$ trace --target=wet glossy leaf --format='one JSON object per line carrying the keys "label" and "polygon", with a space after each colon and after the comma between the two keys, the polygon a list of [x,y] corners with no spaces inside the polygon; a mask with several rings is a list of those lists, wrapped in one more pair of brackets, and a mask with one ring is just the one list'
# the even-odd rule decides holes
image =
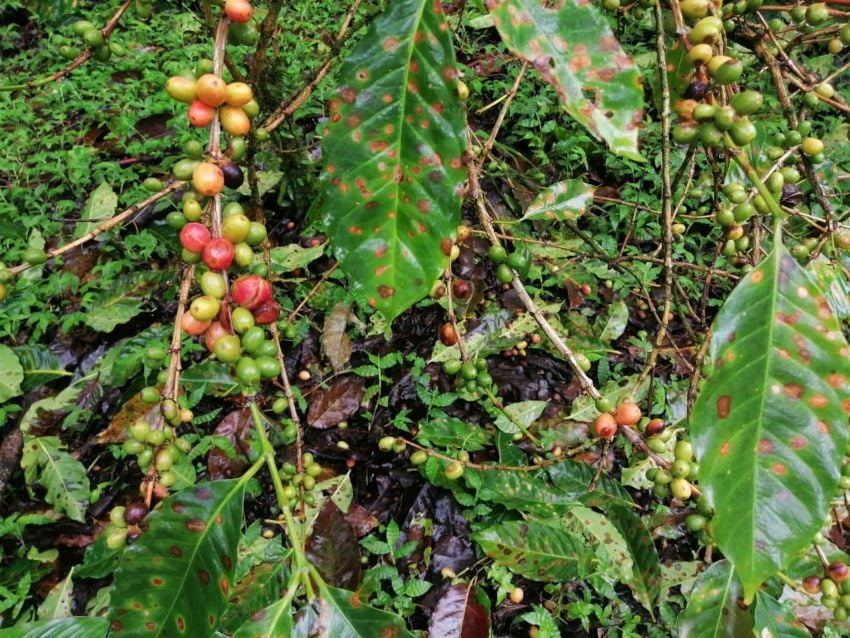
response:
{"label": "wet glossy leaf", "polygon": [[357,593],[331,587],[322,587],[321,596],[302,612],[292,633],[292,638],[373,638],[386,635],[395,638],[414,638],[405,627],[404,621],[400,616],[376,609],[363,603]]}
{"label": "wet glossy leaf", "polygon": [[[41,387],[59,378],[72,376],[71,372],[64,370],[60,364],[58,357],[45,346],[35,344],[15,347],[13,350],[23,369],[24,378],[21,384],[21,389],[26,392],[34,388]],[[0,378],[4,370],[2,360],[2,354],[0,354]],[[2,393],[2,381],[0,381],[0,393]]]}
{"label": "wet glossy leaf", "polygon": [[122,340],[109,349],[104,358],[101,366],[103,384],[119,387],[129,382],[141,371],[145,352],[152,342],[160,342],[164,345],[170,337],[172,327],[167,325],[156,325],[148,328],[131,337]]}
{"label": "wet glossy leaf", "polygon": [[149,529],[125,550],[115,575],[109,618],[113,636],[144,636],[151,637],[182,636],[200,637],[212,635],[218,625],[220,616],[226,606],[236,561],[236,551],[241,530],[245,481],[241,480],[212,481],[183,491],[163,501],[147,518]]}
{"label": "wet glossy leaf", "polygon": [[313,525],[313,530],[305,546],[305,555],[327,583],[346,589],[356,589],[360,581],[361,565],[361,555],[357,537],[344,515],[332,501],[328,500],[321,509]]}
{"label": "wet glossy leaf", "polygon": [[490,620],[488,612],[474,599],[474,585],[461,583],[450,586],[441,597],[434,608],[429,624],[429,638],[487,638],[490,633]]}
{"label": "wet glossy leaf", "polygon": [[289,638],[292,634],[292,615],[291,606],[288,600],[283,599],[256,613],[234,633],[233,638]]}
{"label": "wet glossy leaf", "polygon": [[181,385],[185,387],[188,392],[197,392],[220,397],[229,396],[241,391],[241,386],[232,374],[230,365],[218,361],[208,360],[189,366],[181,376]]}
{"label": "wet glossy leaf", "polygon": [[0,404],[12,398],[21,394],[21,384],[24,379],[24,371],[18,358],[12,349],[4,345],[0,345]]}
{"label": "wet glossy leaf", "polygon": [[310,426],[319,429],[325,429],[335,426],[341,421],[348,419],[359,410],[361,401],[365,392],[365,387],[361,379],[351,376],[337,378],[328,389],[322,389],[316,392],[311,400],[307,416],[307,421]]}
{"label": "wet glossy leaf", "polygon": [[104,181],[91,193],[80,216],[81,223],[76,225],[74,237],[78,238],[90,232],[99,224],[111,218],[116,213],[118,202],[118,197],[108,182]]}
{"label": "wet glossy leaf", "polygon": [[462,159],[465,149],[464,116],[455,92],[457,75],[450,31],[440,4],[429,0],[398,0],[374,21],[371,28],[347,58],[340,71],[341,87],[330,103],[330,123],[324,131],[324,223],[336,255],[358,299],[380,310],[390,320],[427,294],[431,285],[445,268],[460,211],[460,190],[464,177]]}
{"label": "wet glossy leaf", "polygon": [[25,434],[21,462],[27,486],[39,485],[45,489],[45,500],[57,509],[73,520],[83,522],[91,493],[86,468],[67,451],[66,447],[57,436],[46,436],[38,437]]}
{"label": "wet glossy leaf", "polygon": [[108,635],[109,626],[107,620],[103,618],[85,617],[73,617],[28,623],[18,626],[0,630],[0,634],[5,638],[104,638]]}
{"label": "wet glossy leaf", "polygon": [[811,635],[804,625],[790,611],[774,598],[762,591],[758,591],[756,597],[756,605],[754,614],[756,637],[761,638],[810,638]]}
{"label": "wet glossy leaf", "polygon": [[440,447],[459,448],[472,452],[484,449],[492,437],[484,428],[468,423],[457,418],[445,415],[439,415],[432,419],[420,421],[416,440]]}
{"label": "wet glossy leaf", "polygon": [[555,524],[551,525],[535,520],[523,521],[508,521],[485,529],[473,535],[474,540],[490,558],[519,575],[536,581],[565,581],[588,575],[592,572],[596,559],[581,537],[570,533]]}
{"label": "wet glossy leaf", "polygon": [[717,512],[712,521],[713,536],[724,555],[732,562],[742,582],[747,602],[751,602],[757,588],[809,543],[821,526],[838,483],[840,465],[848,438],[847,415],[850,410],[850,350],[823,293],[781,245],[737,285],[716,318],[710,353],[716,369],[703,387],[691,415],[691,433],[700,467],[699,483]]}
{"label": "wet glossy leaf", "polygon": [[511,51],[533,64],[545,80],[555,87],[565,108],[570,115],[618,154],[636,160],[643,160],[637,148],[638,129],[643,119],[643,91],[639,71],[621,48],[607,21],[593,4],[570,0],[551,6],[536,0],[488,0],[487,5],[503,40]]}
{"label": "wet glossy leaf", "polygon": [[224,437],[230,445],[229,450],[216,446],[210,449],[207,459],[207,465],[209,472],[209,478],[213,480],[235,478],[260,454],[260,446],[255,434],[252,418],[248,409],[241,409],[230,412],[219,422],[214,431],[214,435]]}
{"label": "wet glossy leaf", "polygon": [[346,332],[347,324],[351,309],[348,304],[341,303],[335,305],[331,312],[326,315],[321,338],[322,345],[325,355],[331,363],[334,372],[339,373],[348,362],[351,356],[351,342]]}
{"label": "wet glossy leaf", "polygon": [[686,608],[678,617],[678,638],[753,638],[753,622],[750,610],[741,605],[743,592],[741,584],[729,562],[722,560],[714,564],[697,578]]}
{"label": "wet glossy leaf", "polygon": [[619,338],[624,332],[627,326],[629,318],[629,310],[627,305],[622,299],[609,305],[607,316],[603,322],[600,322],[601,327],[601,331],[598,339],[604,343],[609,343]]}
{"label": "wet glossy leaf", "polygon": [[83,302],[84,316],[86,324],[95,330],[102,332],[111,332],[116,326],[127,322],[142,312],[144,305],[148,303],[155,288],[166,278],[167,274],[159,271],[141,271],[118,278],[111,286],[109,290],[94,294],[85,295]]}
{"label": "wet glossy leaf", "polygon": [[522,218],[523,220],[574,221],[584,214],[588,206],[592,203],[595,187],[584,183],[580,180],[566,180],[552,185],[537,195],[528,207]]}

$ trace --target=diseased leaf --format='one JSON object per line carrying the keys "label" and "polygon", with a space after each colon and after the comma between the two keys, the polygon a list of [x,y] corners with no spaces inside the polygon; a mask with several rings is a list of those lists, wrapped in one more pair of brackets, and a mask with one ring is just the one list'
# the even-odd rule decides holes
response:
{"label": "diseased leaf", "polygon": [[650,531],[639,516],[629,508],[617,503],[613,503],[606,507],[606,512],[628,545],[635,569],[633,571],[632,578],[625,581],[632,591],[634,596],[654,616],[655,603],[660,596],[662,576],[660,559]]}
{"label": "diseased leaf", "polygon": [[322,346],[325,354],[333,368],[334,372],[339,373],[346,365],[350,359],[352,351],[350,339],[346,333],[347,324],[351,309],[348,304],[340,303],[335,305],[331,312],[326,315],[321,338]]}
{"label": "diseased leaf", "polygon": [[[76,225],[74,237],[79,238],[90,232],[99,224],[111,218],[116,213],[118,202],[118,197],[109,183],[104,181],[91,193],[80,216],[80,223]],[[99,237],[98,240],[102,241],[105,237]]]}
{"label": "diseased leaf", "polygon": [[429,638],[488,638],[490,631],[490,620],[488,612],[474,598],[474,586],[470,583],[458,583],[448,588],[439,600],[434,608],[429,624]]}
{"label": "diseased leaf", "polygon": [[12,398],[21,394],[21,384],[24,379],[24,371],[20,361],[12,349],[4,345],[0,345],[0,404]]}
{"label": "diseased leaf", "polygon": [[359,584],[361,571],[360,548],[356,535],[342,512],[331,500],[326,501],[313,525],[313,530],[305,546],[305,555],[328,584],[346,589],[355,590]]}
{"label": "diseased leaf", "polygon": [[112,285],[109,290],[96,294],[86,295],[83,302],[85,323],[90,327],[101,332],[111,332],[116,326],[127,322],[142,312],[144,305],[148,303],[153,291],[166,277],[167,273],[159,271],[140,271],[118,278]]}
{"label": "diseased leaf", "polygon": [[46,489],[45,500],[74,521],[85,522],[85,514],[91,494],[89,480],[84,466],[70,455],[65,446],[57,436],[46,436],[38,437],[25,433],[21,465],[28,486],[39,485]]}
{"label": "diseased leaf", "polygon": [[369,31],[349,55],[340,70],[340,88],[329,104],[330,122],[324,132],[324,223],[336,256],[358,300],[378,309],[390,321],[425,295],[446,266],[460,211],[460,189],[464,179],[463,160],[465,150],[464,115],[456,94],[457,73],[450,31],[440,3],[429,0],[397,0],[373,22]]}
{"label": "diseased leaf", "polygon": [[615,153],[634,160],[643,161],[637,146],[638,131],[643,118],[643,91],[639,71],[621,48],[607,21],[593,4],[567,0],[553,5],[534,0],[487,0],[487,5],[503,41],[512,52],[534,65],[545,80],[555,87],[567,112],[596,137],[605,142]]}
{"label": "diseased leaf", "polygon": [[310,426],[319,429],[325,429],[335,426],[341,421],[348,419],[359,410],[361,401],[365,392],[365,387],[361,379],[351,376],[336,378],[329,388],[319,390],[313,395],[307,415],[307,421]]}
{"label": "diseased leaf", "polygon": [[310,606],[303,610],[292,633],[292,638],[375,638],[381,636],[391,636],[395,638],[414,638],[413,634],[406,630],[404,621],[400,616],[374,608],[363,603],[357,593],[331,587],[322,587],[321,596],[313,601]]}
{"label": "diseased leaf", "polygon": [[245,479],[209,482],[181,492],[164,500],[147,518],[148,530],[124,551],[114,580],[109,615],[113,637],[142,636],[157,638],[183,635],[200,638],[213,635],[229,597],[236,560],[237,547],[241,531]]}
{"label": "diseased leaf", "polygon": [[778,601],[763,591],[758,591],[756,597],[756,605],[754,615],[756,638],[810,638],[811,635],[804,625],[787,609]]}
{"label": "diseased leaf", "polygon": [[233,634],[233,638],[289,638],[292,634],[292,613],[290,601],[286,599],[282,599],[258,612],[253,615]]}
{"label": "diseased leaf", "polygon": [[70,618],[54,619],[34,622],[0,630],[0,634],[5,638],[106,638],[109,628],[108,622],[105,618],[89,617],[72,617]]}
{"label": "diseased leaf", "polygon": [[712,534],[724,556],[731,561],[742,582],[747,603],[751,602],[760,584],[783,567],[790,558],[808,545],[821,526],[838,483],[841,463],[848,438],[847,416],[850,411],[850,349],[822,291],[817,287],[780,243],[773,252],[740,282],[717,315],[709,354],[716,368],[703,387],[691,415],[691,436],[700,465],[699,484],[717,512],[712,521]]}
{"label": "diseased leaf", "polygon": [[518,575],[537,581],[565,581],[588,575],[592,571],[596,561],[591,549],[586,546],[582,539],[555,525],[550,525],[534,520],[524,521],[508,521],[485,529],[473,535],[474,539],[489,557]]}
{"label": "diseased leaf", "polygon": [[629,545],[617,528],[605,515],[586,507],[576,505],[565,514],[563,520],[565,528],[576,535],[583,536],[587,545],[591,547],[600,559],[600,564],[605,568],[607,573],[621,582],[628,582],[633,578],[634,564]]}
{"label": "diseased leaf", "polygon": [[294,243],[270,249],[270,261],[273,272],[280,273],[290,272],[297,269],[305,267],[323,255],[326,245],[322,244],[316,246],[304,247]]}
{"label": "diseased leaf", "polygon": [[211,448],[207,457],[207,464],[210,480],[233,478],[239,476],[252,460],[259,455],[260,449],[250,412],[246,407],[229,413],[219,422],[214,431],[214,435],[223,437],[230,443],[230,449],[226,450],[217,446]]}
{"label": "diseased leaf", "polygon": [[575,221],[583,214],[592,202],[596,188],[579,180],[566,180],[552,185],[536,196],[526,210],[521,220]]}
{"label": "diseased leaf", "polygon": [[686,608],[680,614],[678,620],[678,638],[753,638],[753,620],[750,610],[742,606],[742,587],[729,561],[721,560],[713,565],[697,578]]}

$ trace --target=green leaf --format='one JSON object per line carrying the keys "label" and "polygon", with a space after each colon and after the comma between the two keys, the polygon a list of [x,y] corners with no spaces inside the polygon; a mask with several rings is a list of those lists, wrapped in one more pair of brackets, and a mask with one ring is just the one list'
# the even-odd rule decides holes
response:
{"label": "green leaf", "polygon": [[460,448],[470,452],[480,451],[485,448],[491,438],[488,432],[483,428],[444,414],[438,414],[431,419],[420,421],[418,431],[416,436],[417,440],[440,447],[451,448]]}
{"label": "green leaf", "polygon": [[185,635],[199,638],[212,635],[226,606],[231,588],[242,522],[245,477],[238,480],[213,481],[183,491],[163,501],[147,518],[148,530],[124,551],[115,576],[109,616],[114,637],[134,636],[165,637]]}
{"label": "green leaf", "polygon": [[629,315],[629,310],[627,305],[623,300],[619,300],[609,305],[607,318],[602,325],[602,329],[599,335],[599,339],[604,343],[609,343],[617,339],[624,333],[628,323]]}
{"label": "green leaf", "polygon": [[79,238],[90,232],[98,225],[114,216],[116,212],[118,203],[118,197],[109,183],[104,181],[91,193],[81,214],[80,219],[81,223],[77,224],[74,237]]}
{"label": "green leaf", "polygon": [[90,499],[90,486],[85,467],[70,455],[58,437],[54,436],[35,437],[25,432],[21,465],[28,486],[40,485],[46,489],[45,500],[74,521],[85,522],[85,513]]}
{"label": "green leaf", "polygon": [[498,414],[494,424],[499,430],[508,434],[513,434],[520,431],[519,424],[528,429],[540,416],[547,406],[548,401],[535,401],[531,400],[510,404],[505,406],[502,412]]}
{"label": "green leaf", "polygon": [[229,396],[241,391],[241,385],[232,374],[230,365],[210,359],[190,366],[181,376],[181,384],[190,393],[198,392],[204,394],[211,394],[218,397]]}
{"label": "green leaf", "polygon": [[358,300],[375,307],[390,321],[425,295],[446,266],[461,206],[460,189],[464,178],[465,120],[455,91],[457,74],[450,29],[440,4],[429,0],[399,0],[389,4],[389,9],[376,19],[340,69],[340,89],[330,104],[330,123],[324,132],[324,220],[335,254]]}
{"label": "green leaf", "polygon": [[643,91],[639,71],[623,51],[609,27],[608,22],[592,4],[571,0],[557,3],[553,8],[537,0],[488,0],[487,4],[503,41],[512,52],[535,66],[545,80],[555,87],[567,112],[596,137],[605,142],[617,154],[638,161],[643,161],[637,146],[638,130],[643,118]]}
{"label": "green leaf", "polygon": [[0,404],[12,398],[21,394],[21,384],[24,379],[24,370],[18,358],[12,349],[4,345],[0,345]]}
{"label": "green leaf", "polygon": [[395,638],[415,638],[405,627],[404,621],[400,616],[376,609],[363,603],[357,593],[325,586],[321,588],[321,596],[313,601],[299,619],[292,633],[292,638],[374,638],[380,636],[391,636]]}
{"label": "green leaf", "polygon": [[305,267],[323,255],[326,245],[322,244],[315,246],[303,247],[298,244],[294,243],[283,246],[272,248],[269,252],[272,271],[279,274],[290,272],[297,269]]}
{"label": "green leaf", "polygon": [[565,581],[589,574],[596,559],[581,537],[574,535],[563,529],[534,520],[527,521],[509,521],[488,528],[474,534],[473,538],[490,558],[519,575],[536,581]]}
{"label": "green leaf", "polygon": [[756,605],[754,615],[756,635],[760,638],[810,638],[811,634],[806,629],[804,625],[790,611],[774,598],[762,591],[758,591],[756,597]]}
{"label": "green leaf", "polygon": [[0,630],[1,638],[104,638],[108,635],[109,626],[107,620],[103,618],[87,617],[74,617],[70,618],[55,619],[28,623],[14,627]]}
{"label": "green leaf", "polygon": [[528,207],[521,221],[541,220],[552,221],[574,221],[585,212],[587,208],[592,202],[596,188],[581,181],[572,179],[553,184],[537,195]]}
{"label": "green leaf", "polygon": [[563,517],[566,529],[584,537],[588,546],[592,546],[595,553],[600,559],[600,564],[605,566],[606,572],[620,582],[629,582],[633,576],[634,561],[631,556],[631,550],[626,540],[613,524],[605,515],[589,508],[576,505]]}
{"label": "green leaf", "polygon": [[605,508],[609,518],[629,546],[630,553],[635,567],[632,578],[626,581],[636,599],[652,614],[654,614],[654,603],[660,597],[662,577],[660,559],[652,535],[640,517],[629,508],[615,503]]}
{"label": "green leaf", "polygon": [[[72,376],[71,372],[66,371],[61,365],[57,356],[45,346],[33,344],[14,347],[14,351],[23,369],[24,378],[21,384],[21,390],[26,392],[34,388],[41,387],[59,378]],[[2,361],[2,353],[0,353],[0,371],[5,371]],[[0,387],[2,387],[2,381],[0,381]],[[0,372],[0,377],[4,373]]]}
{"label": "green leaf", "polygon": [[256,613],[247,621],[241,625],[233,635],[233,638],[288,638],[292,633],[292,614],[290,600],[282,599]]}
{"label": "green leaf", "polygon": [[699,484],[717,512],[712,521],[713,536],[724,556],[731,561],[741,579],[748,604],[762,582],[784,566],[790,557],[806,547],[820,528],[838,483],[840,467],[848,437],[847,415],[850,410],[850,349],[824,295],[780,244],[773,252],[738,284],[716,317],[710,351],[715,370],[702,389],[691,415],[691,435],[700,465]]}
{"label": "green leaf", "polygon": [[753,638],[753,621],[750,611],[739,604],[742,596],[742,587],[729,561],[723,560],[714,564],[697,579],[686,608],[678,617],[678,638]]}
{"label": "green leaf", "polygon": [[159,271],[141,271],[118,278],[110,287],[110,289],[99,294],[88,296],[84,303],[84,315],[86,324],[95,330],[102,332],[111,332],[116,326],[127,322],[142,312],[144,304],[148,303],[153,290],[165,279],[166,274]]}

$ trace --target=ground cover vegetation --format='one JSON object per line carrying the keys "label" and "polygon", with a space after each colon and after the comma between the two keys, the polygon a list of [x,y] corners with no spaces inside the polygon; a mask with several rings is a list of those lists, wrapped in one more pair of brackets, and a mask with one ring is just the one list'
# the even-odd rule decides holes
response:
{"label": "ground cover vegetation", "polygon": [[845,1],[767,4],[764,0],[561,1],[481,0],[308,1],[8,0],[0,6],[0,125],[5,141],[0,163],[0,637],[206,636],[429,636],[792,637],[845,635],[850,629],[850,570],[846,545],[850,395],[847,205],[849,28]]}

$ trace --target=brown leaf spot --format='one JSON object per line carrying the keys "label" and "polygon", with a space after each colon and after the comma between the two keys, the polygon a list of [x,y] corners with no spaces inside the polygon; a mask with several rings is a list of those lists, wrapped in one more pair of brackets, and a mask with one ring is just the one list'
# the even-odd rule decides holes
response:
{"label": "brown leaf spot", "polygon": [[827,376],[827,381],[832,388],[838,389],[842,388],[846,385],[847,381],[843,374],[837,373],[832,373]]}
{"label": "brown leaf spot", "polygon": [[[134,609],[141,609],[142,605],[138,602],[133,602],[130,606]],[[123,615],[127,613],[127,610],[123,609],[119,610],[119,615]]]}
{"label": "brown leaf spot", "polygon": [[384,94],[382,97],[382,101],[387,104],[392,102],[394,100],[393,99],[392,95],[388,94]]}
{"label": "brown leaf spot", "polygon": [[342,120],[341,119],[341,114],[337,112],[338,113],[333,113],[330,119],[333,124],[337,123]]}
{"label": "brown leaf spot", "polygon": [[150,621],[145,624],[145,628],[149,631],[154,631],[156,627],[155,623],[151,621]]}
{"label": "brown leaf spot", "polygon": [[751,276],[751,283],[760,283],[764,278],[764,272],[760,270],[753,270]]}
{"label": "brown leaf spot", "polygon": [[717,399],[716,404],[716,408],[717,414],[719,418],[725,418],[729,415],[731,408],[731,404],[732,400],[729,395],[723,395]]}
{"label": "brown leaf spot", "polygon": [[779,348],[777,351],[781,358],[786,359],[790,358],[790,354],[786,349]]}
{"label": "brown leaf spot", "polygon": [[440,249],[442,253],[446,256],[450,256],[452,251],[453,244],[454,242],[449,238],[443,238],[440,242]]}
{"label": "brown leaf spot", "polygon": [[342,100],[349,104],[353,104],[357,97],[358,91],[350,87],[342,87],[340,90],[340,96]]}
{"label": "brown leaf spot", "polygon": [[197,572],[198,577],[204,585],[208,585],[211,579],[210,575],[207,571],[202,569],[198,569]]}
{"label": "brown leaf spot", "polygon": [[383,140],[376,140],[369,143],[369,149],[374,152],[380,152],[386,149],[389,145],[389,143]]}
{"label": "brown leaf spot", "polygon": [[375,270],[375,276],[378,277],[382,277],[387,271],[390,267],[389,265],[384,265],[377,267]]}
{"label": "brown leaf spot", "polygon": [[407,84],[407,88],[408,92],[415,94],[419,94],[419,89],[418,85],[414,82],[410,80]]}
{"label": "brown leaf spot", "polygon": [[362,141],[362,133],[359,129],[352,132],[352,136],[353,141],[358,142]]}
{"label": "brown leaf spot", "polygon": [[822,408],[827,406],[829,402],[826,396],[822,394],[814,394],[809,400],[810,405],[815,408]]}
{"label": "brown leaf spot", "polygon": [[399,37],[391,36],[384,39],[382,43],[382,47],[385,51],[390,52],[394,52],[399,45]]}
{"label": "brown leaf spot", "polygon": [[209,614],[208,619],[208,623],[210,627],[211,627],[215,626],[216,622],[216,618],[214,614]]}
{"label": "brown leaf spot", "polygon": [[768,454],[772,452],[774,448],[774,445],[769,439],[763,438],[758,441],[757,449],[760,454]]}
{"label": "brown leaf spot", "polygon": [[850,413],[850,400],[845,400],[841,402],[841,409],[846,413]]}
{"label": "brown leaf spot", "polygon": [[774,463],[771,468],[772,472],[777,475],[783,475],[787,474],[787,468],[784,464],[780,463]]}
{"label": "brown leaf spot", "polygon": [[151,579],[151,583],[155,586],[160,587],[164,584],[164,580],[160,577],[154,577]]}
{"label": "brown leaf spot", "polygon": [[420,212],[424,213],[428,213],[431,207],[431,203],[427,200],[422,199],[417,202],[417,207]]}
{"label": "brown leaf spot", "polygon": [[369,73],[368,69],[363,68],[365,69],[361,69],[356,72],[356,77],[359,81],[364,82],[368,80],[369,74]]}
{"label": "brown leaf spot", "polygon": [[825,434],[829,434],[829,428],[828,424],[824,421],[822,420],[818,420],[816,424],[817,429],[822,433]]}
{"label": "brown leaf spot", "polygon": [[804,389],[802,385],[794,383],[785,384],[784,389],[785,396],[792,399],[797,399],[801,398],[804,392]]}
{"label": "brown leaf spot", "polygon": [[383,299],[387,299],[395,294],[395,288],[382,284],[378,286],[378,290],[379,296]]}
{"label": "brown leaf spot", "polygon": [[792,326],[798,323],[801,315],[800,311],[796,311],[789,315],[779,312],[776,313],[776,320],[781,323]]}
{"label": "brown leaf spot", "polygon": [[325,169],[327,173],[331,174],[335,173],[336,169],[335,165],[333,164],[328,164]]}
{"label": "brown leaf spot", "polygon": [[222,577],[219,582],[219,584],[220,588],[223,593],[223,594],[227,595],[229,591],[229,582],[227,578],[226,577]]}
{"label": "brown leaf spot", "polygon": [[196,490],[196,495],[199,500],[206,501],[211,500],[214,496],[212,491],[207,487],[201,487]]}
{"label": "brown leaf spot", "polygon": [[806,298],[810,295],[808,289],[803,286],[798,286],[797,291],[796,289],[797,295],[798,297],[802,298]]}
{"label": "brown leaf spot", "polygon": [[185,510],[185,505],[179,502],[176,501],[171,504],[171,508],[173,512],[180,514],[181,513]]}
{"label": "brown leaf spot", "polygon": [[338,110],[340,106],[340,104],[339,100],[333,99],[332,98],[329,102],[329,110],[333,112]]}
{"label": "brown leaf spot", "polygon": [[724,456],[728,455],[731,446],[729,441],[725,441],[721,446],[719,452],[720,456]]}
{"label": "brown leaf spot", "polygon": [[360,599],[359,594],[353,593],[349,599],[349,604],[354,608],[358,608],[362,606],[362,603]]}
{"label": "brown leaf spot", "polygon": [[804,449],[807,445],[806,441],[803,437],[797,436],[793,436],[790,441],[790,448],[797,450]]}
{"label": "brown leaf spot", "polygon": [[736,355],[734,351],[730,349],[724,355],[725,360],[730,363],[734,361],[736,359]]}
{"label": "brown leaf spot", "polygon": [[203,520],[194,518],[186,521],[185,526],[188,530],[192,532],[199,533],[204,532],[207,526]]}
{"label": "brown leaf spot", "polygon": [[383,258],[386,254],[388,249],[388,244],[384,243],[377,248],[374,252],[375,257],[379,259]]}

